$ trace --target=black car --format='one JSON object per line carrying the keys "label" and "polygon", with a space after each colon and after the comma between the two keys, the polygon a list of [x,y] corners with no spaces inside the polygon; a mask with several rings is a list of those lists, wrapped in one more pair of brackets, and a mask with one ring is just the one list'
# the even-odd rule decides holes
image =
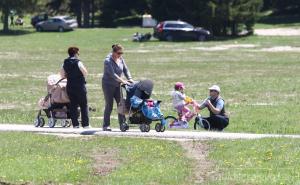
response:
{"label": "black car", "polygon": [[182,21],[163,21],[165,22],[161,22],[155,27],[154,28],[154,32],[153,36],[158,39],[161,40],[173,41],[176,40],[193,40],[202,41],[206,40],[211,37],[211,33],[207,30],[202,28],[197,28],[193,26],[192,25]]}
{"label": "black car", "polygon": [[33,27],[35,27],[37,23],[48,20],[48,14],[46,13],[42,14],[40,14],[35,16],[31,18],[31,23]]}

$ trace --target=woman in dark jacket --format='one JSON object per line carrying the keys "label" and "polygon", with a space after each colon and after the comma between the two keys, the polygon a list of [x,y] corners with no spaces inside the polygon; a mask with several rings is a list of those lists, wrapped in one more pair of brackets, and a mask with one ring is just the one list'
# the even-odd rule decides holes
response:
{"label": "woman in dark jacket", "polygon": [[69,97],[70,101],[70,115],[72,122],[74,128],[79,128],[78,115],[78,107],[79,105],[81,111],[82,127],[85,128],[90,128],[89,123],[88,109],[87,96],[87,92],[85,84],[86,84],[85,78],[87,75],[87,71],[82,62],[78,59],[79,55],[79,48],[75,47],[70,47],[68,50],[69,57],[68,58],[64,60],[63,66],[61,70],[61,76],[67,78],[67,93]]}
{"label": "woman in dark jacket", "polygon": [[[120,89],[120,85],[121,83],[126,84],[132,83],[133,81],[131,75],[127,66],[122,56],[123,52],[123,48],[120,44],[116,44],[112,46],[112,52],[105,58],[104,65],[104,73],[102,79],[102,87],[104,95],[105,101],[104,119],[103,128],[104,131],[111,131],[110,124],[110,117],[113,107],[113,101],[115,98],[115,100],[117,104],[119,103],[121,98]],[[125,116],[120,114],[118,114],[119,125],[125,121]],[[126,80],[122,78],[123,75],[128,79]]]}

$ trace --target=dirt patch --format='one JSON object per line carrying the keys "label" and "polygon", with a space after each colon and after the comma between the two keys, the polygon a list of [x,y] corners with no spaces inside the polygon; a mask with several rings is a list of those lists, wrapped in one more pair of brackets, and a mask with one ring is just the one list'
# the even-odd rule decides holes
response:
{"label": "dirt patch", "polygon": [[33,184],[28,182],[19,184],[15,184],[6,182],[0,181],[0,185],[33,185]]}
{"label": "dirt patch", "polygon": [[273,28],[271,29],[256,29],[254,33],[257,35],[264,36],[299,36],[300,34],[300,29],[292,28]]}
{"label": "dirt patch", "polygon": [[94,159],[93,170],[95,175],[105,176],[113,172],[119,166],[120,162],[120,160],[118,156],[119,154],[119,150],[117,149],[102,149],[104,150],[94,152],[92,156],[90,156]]}
{"label": "dirt patch", "polygon": [[17,59],[19,57],[19,53],[17,52],[0,52],[0,59]]}
{"label": "dirt patch", "polygon": [[282,46],[277,46],[273,47],[267,48],[263,48],[259,51],[270,52],[300,52],[300,47],[283,46]]}
{"label": "dirt patch", "polygon": [[190,49],[205,51],[220,51],[232,49],[250,48],[252,48],[256,47],[256,45],[250,44],[249,44],[230,44],[226,45],[221,45],[210,47],[194,47]]}
{"label": "dirt patch", "polygon": [[186,151],[186,155],[190,158],[195,161],[193,165],[191,170],[193,171],[192,183],[195,184],[201,184],[212,178],[218,172],[214,171],[214,166],[213,162],[208,159],[209,150],[209,146],[203,141],[195,140],[191,140],[193,141],[183,141],[179,142],[181,145]]}
{"label": "dirt patch", "polygon": [[10,110],[20,108],[19,106],[12,104],[0,104],[0,110]]}

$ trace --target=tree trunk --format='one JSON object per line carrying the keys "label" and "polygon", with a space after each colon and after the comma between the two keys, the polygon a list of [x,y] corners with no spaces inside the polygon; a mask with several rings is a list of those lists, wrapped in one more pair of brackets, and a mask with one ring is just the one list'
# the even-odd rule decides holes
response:
{"label": "tree trunk", "polygon": [[92,14],[91,17],[92,15],[91,19],[92,19],[91,27],[95,27],[95,1],[93,0],[91,0],[91,7]]}
{"label": "tree trunk", "polygon": [[233,21],[231,27],[231,32],[232,36],[237,36],[238,35],[237,24],[237,23]]}
{"label": "tree trunk", "polygon": [[3,8],[3,12],[4,16],[2,17],[4,17],[3,24],[3,32],[9,32],[9,8],[10,7],[6,6],[4,7]]}
{"label": "tree trunk", "polygon": [[90,27],[90,0],[85,0],[83,4],[83,9],[84,23],[84,27],[86,28]]}
{"label": "tree trunk", "polygon": [[76,8],[76,14],[77,22],[79,27],[82,27],[82,10],[81,5],[82,7],[82,1],[80,0],[78,0]]}

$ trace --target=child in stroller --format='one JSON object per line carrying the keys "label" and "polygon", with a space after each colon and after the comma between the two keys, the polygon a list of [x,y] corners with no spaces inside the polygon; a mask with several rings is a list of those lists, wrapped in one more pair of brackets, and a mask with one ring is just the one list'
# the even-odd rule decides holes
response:
{"label": "child in stroller", "polygon": [[[71,126],[71,122],[70,120],[68,107],[69,103],[69,99],[66,92],[66,88],[67,80],[65,79],[61,79],[60,75],[50,75],[47,79],[47,89],[48,95],[47,93],[46,97],[40,99],[38,105],[39,103],[40,110],[39,108],[38,114],[34,122],[34,126],[37,127],[42,127],[45,125],[45,121],[44,117],[45,115],[48,119],[48,127],[53,128],[59,119],[62,127],[67,127]],[[44,112],[45,114],[42,113]]]}
{"label": "child in stroller", "polygon": [[[125,112],[128,112],[128,117],[129,123],[123,122],[120,127],[123,132],[129,129],[129,124],[134,124],[138,124],[141,131],[144,132],[150,132],[150,124],[154,121],[159,121],[158,125],[162,127],[164,124],[164,118],[162,113],[160,109],[160,101],[154,100],[149,99],[151,96],[153,88],[153,82],[150,80],[144,80],[137,82],[130,85],[122,85],[121,91],[121,98],[122,98],[121,102],[123,102],[123,106],[125,106],[125,110],[129,110],[124,112],[122,114],[126,114]],[[164,130],[160,129],[159,131],[163,132]],[[125,90],[126,94],[124,97],[124,91]]]}

